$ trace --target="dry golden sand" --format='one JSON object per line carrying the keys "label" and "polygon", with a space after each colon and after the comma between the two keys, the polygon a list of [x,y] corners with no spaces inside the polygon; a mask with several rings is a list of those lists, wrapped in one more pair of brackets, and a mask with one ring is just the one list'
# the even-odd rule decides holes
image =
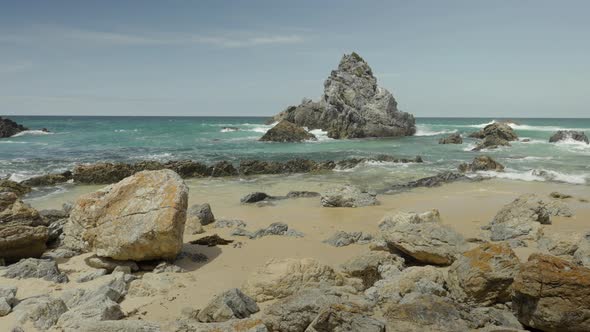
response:
{"label": "dry golden sand", "polygon": [[[436,208],[440,211],[443,221],[467,237],[477,237],[481,226],[487,223],[503,205],[510,202],[521,194],[530,193],[546,196],[554,190],[575,196],[565,200],[575,213],[573,218],[553,217],[553,224],[544,227],[550,232],[584,232],[590,230],[590,203],[580,202],[579,198],[590,199],[590,190],[588,186],[502,180],[491,180],[474,183],[454,183],[435,188],[420,188],[407,192],[394,195],[379,195],[381,205],[362,208],[322,208],[318,197],[276,201],[275,206],[261,207],[240,205],[240,197],[254,191],[263,191],[272,195],[283,195],[292,190],[320,191],[332,184],[325,184],[314,181],[313,177],[268,177],[250,182],[213,179],[186,181],[190,188],[189,205],[209,202],[217,219],[225,218],[240,219],[246,222],[248,230],[255,230],[280,221],[305,234],[305,238],[295,238],[271,236],[255,240],[229,236],[231,229],[215,229],[210,226],[205,227],[206,233],[197,235],[185,234],[185,243],[206,235],[217,234],[224,238],[242,242],[241,249],[230,246],[207,247],[185,244],[185,250],[202,253],[210,257],[206,263],[194,263],[184,258],[178,264],[189,272],[171,275],[175,284],[168,293],[152,297],[128,297],[121,303],[124,311],[130,313],[130,317],[156,321],[167,321],[177,319],[183,307],[201,308],[217,293],[242,284],[254,270],[272,257],[313,257],[336,268],[349,258],[368,250],[366,245],[354,245],[336,248],[321,242],[338,230],[376,233],[379,221],[386,213],[394,211],[423,211]],[[88,255],[81,255],[60,264],[60,268],[70,274],[70,284],[54,285],[46,281],[0,279],[0,283],[19,286],[18,298],[50,292],[57,294],[63,289],[91,286],[100,283],[100,279],[84,284],[79,284],[74,281],[79,273],[88,270],[82,259]],[[63,203],[85,192],[96,190],[96,186],[77,187],[75,191],[30,202],[36,208],[58,208]],[[536,249],[533,244],[530,248],[517,249],[517,253],[523,261]],[[0,331],[10,326],[12,317],[0,318]]]}

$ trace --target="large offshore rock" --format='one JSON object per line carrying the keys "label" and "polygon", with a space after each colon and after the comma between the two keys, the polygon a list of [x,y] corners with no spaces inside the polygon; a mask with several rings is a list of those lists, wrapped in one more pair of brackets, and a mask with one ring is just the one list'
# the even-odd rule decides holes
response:
{"label": "large offshore rock", "polygon": [[71,212],[68,223],[64,227],[64,245],[74,249],[94,252],[99,256],[122,260],[133,260],[174,259],[181,250],[187,208],[188,188],[177,174],[169,170],[144,171],[127,178],[120,182],[80,198]]}
{"label": "large offshore rock", "polygon": [[342,278],[330,267],[310,258],[297,259],[291,258],[283,259],[271,259],[248,279],[242,288],[243,292],[253,298],[258,302],[262,302],[274,299],[283,298],[295,293],[305,287],[312,287],[321,283],[329,285],[338,285],[342,283]]}
{"label": "large offshore rock", "polygon": [[28,129],[28,128],[25,127],[9,119],[4,119],[0,116],[0,138],[3,138],[10,137]]}
{"label": "large offshore rock", "polygon": [[9,226],[0,226],[0,258],[4,259],[7,261],[15,261],[22,258],[39,257],[46,251],[46,244],[48,237],[48,231],[46,227],[42,226],[33,227],[29,226],[11,225]]}
{"label": "large offshore rock", "polygon": [[563,131],[559,130],[561,131],[558,131],[550,137],[549,142],[553,143],[555,142],[571,140],[582,142],[589,144],[590,142],[588,138],[584,132],[578,131],[573,131],[569,130]]}
{"label": "large offshore rock", "polygon": [[317,138],[312,134],[306,131],[305,129],[286,120],[282,120],[276,125],[267,131],[259,140],[261,141],[284,142],[299,142],[307,140],[317,140]]}
{"label": "large offshore rock", "polygon": [[299,126],[303,126],[311,129],[321,129],[327,131],[329,137],[338,138],[384,137],[413,135],[416,130],[414,117],[410,114],[398,110],[396,101],[391,93],[385,89],[377,85],[377,80],[368,64],[358,54],[354,53],[343,56],[337,69],[333,70],[324,84],[324,93],[318,103],[305,99],[301,105],[288,108],[274,117],[274,121],[286,120]]}
{"label": "large offshore rock", "polygon": [[590,331],[590,268],[580,267],[559,258],[552,256],[537,253],[530,256],[528,262],[524,264],[515,279],[513,285],[514,294],[512,301],[512,307],[521,323],[526,326],[543,331]]}
{"label": "large offshore rock", "polygon": [[480,303],[486,305],[506,302],[510,300],[510,287],[519,269],[520,261],[507,243],[486,243],[464,253],[453,263],[449,269],[448,285],[456,299],[468,302]]}
{"label": "large offshore rock", "polygon": [[479,138],[483,140],[472,150],[477,151],[484,149],[494,149],[500,146],[510,146],[510,141],[514,141],[518,140],[518,136],[514,132],[512,128],[506,123],[496,122],[485,127],[480,131],[470,134],[469,137]]}

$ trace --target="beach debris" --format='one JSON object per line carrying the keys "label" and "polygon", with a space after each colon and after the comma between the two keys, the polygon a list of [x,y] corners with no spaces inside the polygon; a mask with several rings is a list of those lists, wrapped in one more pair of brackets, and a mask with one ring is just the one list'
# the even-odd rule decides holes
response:
{"label": "beach debris", "polygon": [[526,326],[545,331],[555,331],[559,330],[572,331],[583,331],[590,330],[590,284],[590,269],[578,266],[565,260],[549,255],[535,253],[528,257],[528,262],[523,264],[512,285],[514,294],[512,298],[512,307],[520,322]]}
{"label": "beach debris", "polygon": [[376,198],[376,194],[365,190],[362,190],[357,187],[349,185],[342,186],[330,189],[321,194],[321,205],[324,207],[346,207],[355,208],[380,204]]}
{"label": "beach debris", "polygon": [[64,227],[64,246],[88,252],[94,252],[101,257],[108,257],[118,260],[135,260],[174,259],[180,251],[183,243],[182,235],[186,216],[188,188],[177,174],[169,170],[144,171],[127,178],[116,184],[111,185],[96,192],[81,196],[72,211],[68,222]]}
{"label": "beach debris", "polygon": [[460,133],[454,133],[446,137],[444,137],[439,139],[438,144],[462,144],[463,142],[463,140]]}
{"label": "beach debris", "polygon": [[322,242],[335,247],[340,247],[347,246],[353,244],[368,244],[373,240],[373,236],[371,234],[360,232],[352,232],[338,231],[331,236],[327,239]]}
{"label": "beach debris", "polygon": [[580,131],[566,130],[559,130],[550,137],[549,142],[552,143],[563,141],[574,140],[572,141],[584,142],[588,145],[590,143],[589,139],[584,132]]}
{"label": "beach debris", "polygon": [[318,140],[314,135],[310,133],[300,126],[294,124],[286,120],[281,120],[280,122],[266,132],[259,140],[260,141],[285,142],[300,142],[308,140]]}
{"label": "beach debris", "polygon": [[208,236],[206,236],[189,242],[190,244],[205,245],[209,247],[211,247],[219,245],[225,245],[230,244],[234,242],[233,240],[227,240],[222,238],[216,234]]}
{"label": "beach debris", "polygon": [[414,117],[410,114],[398,110],[396,101],[391,93],[377,84],[377,80],[367,62],[355,52],[342,57],[337,69],[332,71],[324,85],[324,93],[318,103],[305,98],[299,106],[290,106],[284,111],[274,116],[270,122],[277,122],[286,120],[302,127],[326,130],[329,137],[337,139],[352,138],[375,137],[409,136],[416,132]]}
{"label": "beach debris", "polygon": [[505,167],[501,164],[489,156],[485,155],[475,157],[471,163],[463,163],[458,166],[458,170],[464,173],[468,172],[487,171],[494,171],[499,172],[503,171]]}
{"label": "beach debris", "polygon": [[216,295],[202,310],[200,310],[196,318],[202,322],[224,322],[233,319],[241,319],[246,318],[260,310],[255,301],[237,288],[233,288]]}

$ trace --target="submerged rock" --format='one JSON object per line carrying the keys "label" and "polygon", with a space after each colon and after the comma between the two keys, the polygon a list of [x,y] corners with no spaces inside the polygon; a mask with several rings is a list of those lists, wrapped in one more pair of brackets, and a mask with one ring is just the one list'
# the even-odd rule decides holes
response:
{"label": "submerged rock", "polygon": [[351,138],[374,137],[407,136],[415,133],[415,121],[412,115],[398,110],[396,101],[389,91],[377,85],[377,81],[369,65],[358,54],[354,53],[343,56],[337,69],[333,71],[324,84],[324,92],[319,103],[306,100],[300,105],[290,107],[274,117],[274,121],[286,120],[298,125],[313,129],[321,129],[328,132],[328,136],[332,138]]}
{"label": "submerged rock", "polygon": [[23,131],[29,130],[29,129],[9,119],[4,118],[0,117],[0,138],[5,138],[13,136]]}
{"label": "submerged rock", "polygon": [[135,260],[174,259],[181,250],[186,216],[188,189],[178,175],[168,170],[140,172],[118,183],[79,198],[70,215],[70,219],[64,228],[64,244],[73,249],[95,252],[99,256],[112,258],[118,260]]}
{"label": "submerged rock", "polygon": [[459,133],[455,133],[446,137],[439,139],[438,143],[441,144],[462,144],[463,142],[463,140],[460,134]]}
{"label": "submerged rock", "polygon": [[458,166],[459,171],[463,172],[463,173],[467,172],[488,171],[495,171],[499,172],[503,171],[505,167],[501,164],[490,157],[485,155],[476,157],[470,164],[463,163]]}
{"label": "submerged rock", "polygon": [[356,187],[350,185],[346,185],[331,189],[323,193],[321,197],[321,205],[324,207],[350,207],[354,208],[359,207],[375,205],[379,204],[375,194],[364,191]]}
{"label": "submerged rock", "polygon": [[553,143],[563,141],[572,140],[582,142],[586,142],[584,143],[589,144],[590,142],[588,138],[584,132],[578,131],[567,130],[565,131],[559,130],[561,131],[558,131],[550,137],[549,142]]}
{"label": "submerged rock", "polygon": [[240,202],[243,204],[255,203],[258,202],[268,199],[272,199],[272,196],[269,195],[263,192],[253,192],[241,198]]}
{"label": "submerged rock", "polygon": [[529,257],[528,262],[524,264],[516,277],[513,285],[514,293],[512,300],[512,305],[520,322],[526,326],[544,331],[590,331],[590,269],[577,266],[564,260],[552,256],[534,253]]}
{"label": "submerged rock", "polygon": [[317,140],[317,138],[312,134],[308,132],[303,128],[292,123],[286,120],[282,120],[276,125],[272,128],[267,131],[259,140],[262,141],[285,142],[301,142],[307,140]]}

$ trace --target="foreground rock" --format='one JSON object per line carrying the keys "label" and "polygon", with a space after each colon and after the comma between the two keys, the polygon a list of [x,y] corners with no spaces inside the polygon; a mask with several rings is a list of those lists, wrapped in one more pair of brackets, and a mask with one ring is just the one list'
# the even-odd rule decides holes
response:
{"label": "foreground rock", "polygon": [[396,101],[389,91],[377,85],[377,81],[367,63],[356,53],[343,56],[337,69],[333,71],[324,84],[324,93],[318,103],[306,99],[301,105],[290,107],[274,117],[273,121],[287,120],[297,125],[313,129],[321,129],[328,132],[328,136],[332,138],[353,138],[401,136],[412,135],[416,132],[414,116],[398,110]]}
{"label": "foreground rock", "polygon": [[519,270],[520,262],[518,258],[507,243],[498,244],[486,243],[464,253],[450,266],[449,273],[449,284],[455,298],[462,301],[482,304],[487,305],[506,302],[510,300],[510,296],[511,286],[514,279]]}
{"label": "foreground rock", "polygon": [[0,193],[8,193],[12,192],[13,193],[19,198],[30,192],[32,190],[30,186],[25,185],[21,183],[17,183],[17,182],[5,179],[0,179]]}
{"label": "foreground rock", "polygon": [[9,119],[7,119],[0,117],[0,138],[5,138],[10,137],[24,131],[28,130],[28,128],[18,124],[15,122]]}
{"label": "foreground rock", "polygon": [[262,302],[286,297],[293,294],[306,287],[316,287],[320,284],[333,285],[338,285],[342,283],[342,278],[330,267],[310,258],[298,259],[286,258],[288,259],[271,259],[262,267],[252,275],[244,285],[242,289],[244,293],[252,297],[258,302]]}
{"label": "foreground rock", "polygon": [[513,307],[520,322],[526,326],[543,331],[590,331],[590,269],[576,266],[564,260],[551,256],[540,254],[534,254],[529,257],[528,262],[523,265],[513,284],[514,294],[512,301]]}
{"label": "foreground rock", "polygon": [[60,271],[55,261],[45,260],[32,258],[28,258],[11,265],[2,271],[0,271],[3,277],[7,278],[20,279],[37,278],[58,283],[68,282],[68,279],[66,275]]}
{"label": "foreground rock", "polygon": [[351,332],[385,332],[385,323],[371,317],[366,314],[366,308],[360,305],[353,303],[347,303],[343,304],[333,304],[322,309],[306,330],[308,332],[350,331]]}
{"label": "foreground rock", "polygon": [[307,140],[317,140],[317,138],[312,134],[308,132],[303,128],[292,123],[286,120],[282,120],[276,125],[265,133],[259,140],[261,141],[284,142],[301,142]]}
{"label": "foreground rock", "polygon": [[542,224],[551,224],[551,215],[569,215],[571,211],[559,201],[547,201],[533,194],[524,194],[502,208],[486,228],[491,231],[491,240],[496,241],[508,240],[517,238],[525,240],[535,240],[539,237]]}
{"label": "foreground rock", "polygon": [[376,194],[370,193],[359,189],[359,188],[349,185],[338,187],[322,193],[321,199],[321,205],[324,207],[351,207],[353,208],[358,207],[378,205],[379,203],[376,198]]}
{"label": "foreground rock", "polygon": [[463,172],[463,173],[467,172],[488,171],[495,171],[499,172],[503,171],[505,167],[501,164],[492,158],[488,156],[483,155],[477,157],[469,164],[463,163],[458,166],[459,171]]}
{"label": "foreground rock", "polygon": [[69,221],[64,228],[64,244],[73,249],[95,252],[99,256],[122,260],[135,260],[174,259],[181,250],[186,216],[188,189],[178,175],[168,170],[141,172],[120,182],[93,193],[80,197],[71,213]]}
{"label": "foreground rock", "polygon": [[233,288],[214,297],[214,299],[201,310],[197,316],[197,319],[202,322],[223,322],[235,318],[239,319],[246,318],[259,311],[258,306],[255,301],[243,293],[238,288]]}
{"label": "foreground rock", "polygon": [[381,279],[381,268],[385,266],[389,269],[393,267],[398,270],[402,270],[404,266],[404,260],[402,257],[383,251],[371,251],[352,258],[341,265],[342,272],[349,277],[362,279],[364,290],[374,285],[375,282]]}
{"label": "foreground rock", "polygon": [[446,137],[439,139],[438,143],[441,144],[462,144],[463,142],[463,140],[460,134],[459,133],[455,133]]}
{"label": "foreground rock", "polygon": [[12,226],[0,226],[0,258],[4,259],[7,261],[16,261],[22,258],[35,257],[39,257],[46,251],[46,243],[48,239],[48,232],[46,227],[41,226],[35,227],[14,225]]}
{"label": "foreground rock", "polygon": [[553,143],[563,141],[571,140],[580,142],[584,142],[588,145],[590,142],[588,138],[584,132],[578,131],[570,131],[572,130],[563,131],[559,130],[561,131],[558,131],[550,137],[549,142]]}
{"label": "foreground rock", "polygon": [[421,263],[439,265],[448,265],[452,264],[456,257],[465,249],[466,243],[463,237],[458,233],[449,227],[440,224],[439,220],[438,211],[421,214],[416,214],[416,218],[406,218],[409,214],[401,213],[402,217],[395,221],[382,221],[380,228],[380,235],[389,247],[395,248],[417,261]]}

